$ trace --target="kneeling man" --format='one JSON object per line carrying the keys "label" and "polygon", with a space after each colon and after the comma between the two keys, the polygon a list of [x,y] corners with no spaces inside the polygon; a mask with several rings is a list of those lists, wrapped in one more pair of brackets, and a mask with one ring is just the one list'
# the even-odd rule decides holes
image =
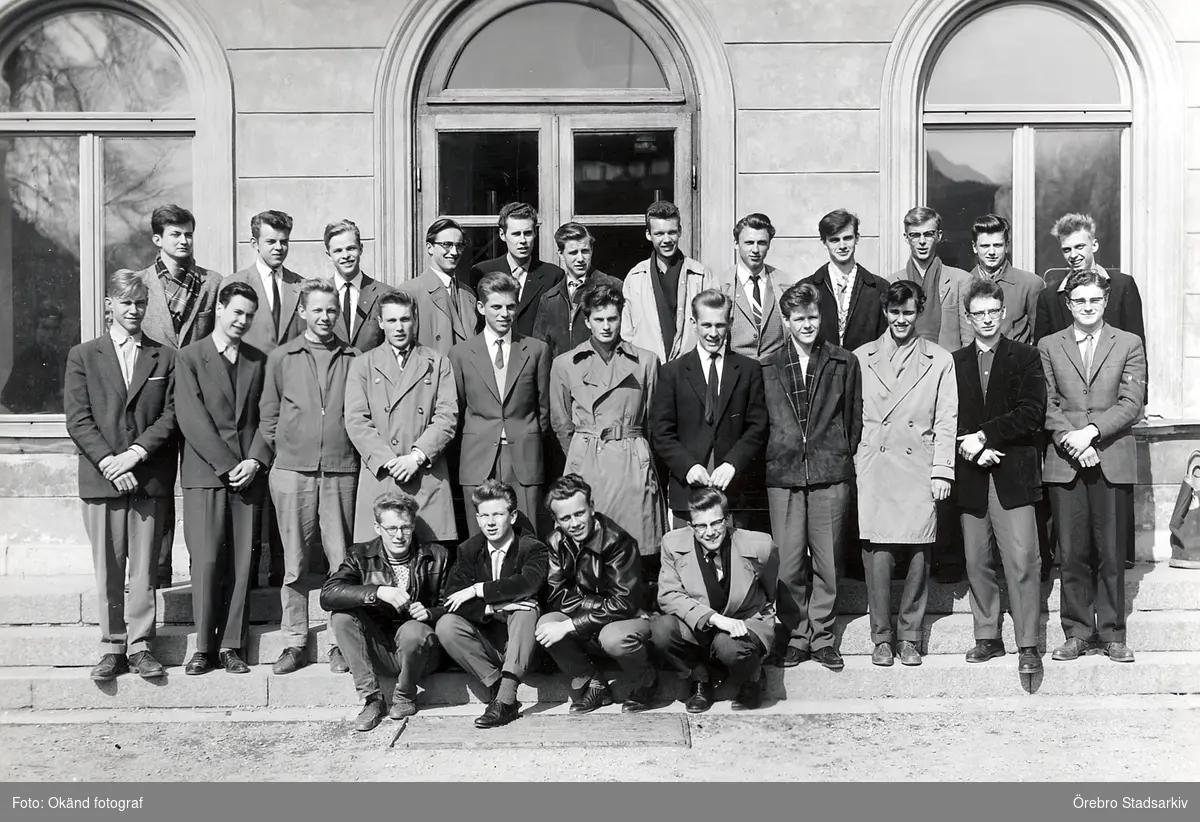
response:
{"label": "kneeling man", "polygon": [[[419,542],[412,537],[419,505],[410,494],[388,492],[377,497],[373,507],[377,538],[350,546],[341,567],[328,578],[321,591],[320,604],[330,614],[329,625],[354,678],[356,690],[365,703],[356,721],[356,731],[370,731],[380,723],[385,712],[395,720],[416,714],[417,682],[437,666],[438,644],[433,625],[445,610],[436,604],[449,572],[446,548],[434,542]],[[398,676],[390,711],[386,711],[379,676]]]}
{"label": "kneeling man", "polygon": [[528,671],[536,644],[535,630],[539,614],[537,598],[547,578],[548,548],[531,534],[514,532],[518,514],[516,491],[510,485],[490,478],[474,489],[472,496],[480,531],[460,545],[446,585],[445,614],[436,622],[437,637],[448,655],[491,690],[489,705],[475,723],[478,728],[500,727],[519,716],[518,686]]}

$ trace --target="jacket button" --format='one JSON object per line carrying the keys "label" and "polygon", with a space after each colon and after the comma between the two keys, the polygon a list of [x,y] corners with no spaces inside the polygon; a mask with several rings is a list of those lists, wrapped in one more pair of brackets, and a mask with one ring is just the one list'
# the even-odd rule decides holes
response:
{"label": "jacket button", "polygon": [[376,385],[377,384],[381,382],[380,378],[377,377],[375,380]]}
{"label": "jacket button", "polygon": [[886,450],[886,446],[880,446],[880,450],[881,452],[885,452]]}
{"label": "jacket button", "polygon": [[392,445],[398,445],[398,439],[394,438],[393,438],[391,442]]}
{"label": "jacket button", "polygon": [[905,453],[909,455],[913,454],[912,453],[912,449],[910,448],[906,448]]}
{"label": "jacket button", "polygon": [[442,337],[441,337],[440,333],[439,335],[435,335],[435,340],[436,340],[440,341]]}
{"label": "jacket button", "polygon": [[884,420],[882,424],[885,426],[886,426],[890,424],[890,421],[886,420]]}
{"label": "jacket button", "polygon": [[1086,388],[1083,389],[1083,394],[1086,395],[1089,393],[1088,389]]}
{"label": "jacket button", "polygon": [[418,408],[417,410],[419,415],[420,414],[423,415],[424,411],[424,409],[422,408]]}
{"label": "jacket button", "polygon": [[908,427],[910,427],[910,428],[914,426],[914,422],[913,421],[909,421],[908,423]]}
{"label": "jacket button", "polygon": [[427,385],[429,385],[431,384],[431,380],[429,379],[427,379],[423,382]]}

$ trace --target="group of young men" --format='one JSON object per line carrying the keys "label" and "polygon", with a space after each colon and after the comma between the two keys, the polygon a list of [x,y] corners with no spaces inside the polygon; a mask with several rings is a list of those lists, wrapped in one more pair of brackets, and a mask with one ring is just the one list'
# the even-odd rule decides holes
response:
{"label": "group of young men", "polygon": [[[843,209],[824,215],[817,228],[831,260],[799,283],[766,262],[775,230],[766,214],[749,214],[733,228],[738,264],[717,275],[680,251],[681,215],[672,203],[655,202],[645,216],[651,254],[620,281],[591,268],[595,241],[583,225],[567,222],[554,235],[565,270],[534,258],[537,213],[529,204],[507,204],[498,217],[507,255],[463,270],[464,232],[451,218],[438,219],[426,232],[427,271],[392,288],[362,273],[359,230],[348,219],[327,226],[324,239],[336,276],[304,280],[284,266],[293,222],[282,212],[265,211],[251,220],[254,265],[224,279],[197,266],[190,251],[196,220],[176,205],[158,208],[150,220],[159,258],[142,272],[118,271],[108,281],[109,332],[70,351],[64,383],[68,430],[80,449],[80,490],[99,589],[102,657],[91,676],[104,682],[131,668],[147,679],[164,675],[149,649],[155,626],[155,586],[169,583],[176,469],[181,481],[197,640],[185,673],[246,672],[247,602],[261,547],[279,534],[283,650],[272,671],[284,676],[307,663],[309,568],[322,548],[331,572],[319,595],[332,635],[331,668],[351,672],[363,704],[358,729],[415,713],[418,682],[447,655],[488,689],[480,728],[504,725],[519,716],[517,690],[541,647],[571,679],[573,714],[612,703],[604,664],[620,667],[627,712],[653,707],[659,666],[689,681],[688,711],[708,710],[718,681],[733,682],[739,708],[762,704],[764,663],[788,667],[811,659],[834,671],[844,668],[834,632],[837,590],[847,552],[862,558],[876,665],[920,665],[931,551],[960,527],[977,642],[967,662],[1003,656],[995,547],[1006,579],[1023,675],[1042,670],[1036,642],[1041,601],[1038,505],[1047,486],[1062,570],[1063,660],[1100,650],[1117,662],[1134,659],[1124,640],[1124,552],[1132,548],[1133,425],[1144,412],[1146,375],[1140,302],[1132,277],[1097,267],[1095,228],[1089,217],[1068,213],[1054,226],[1069,268],[1045,280],[1008,264],[1009,224],[993,214],[974,221],[976,268],[968,273],[941,263],[939,215],[916,207],[904,219],[911,260],[887,281],[856,263],[859,219]],[[904,579],[895,629],[889,593],[896,572]],[[380,681],[395,676],[389,701]]]}

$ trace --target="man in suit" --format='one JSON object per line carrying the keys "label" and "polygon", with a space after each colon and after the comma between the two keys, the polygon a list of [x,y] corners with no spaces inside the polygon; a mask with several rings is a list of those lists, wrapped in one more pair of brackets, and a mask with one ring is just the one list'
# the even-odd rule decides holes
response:
{"label": "man in suit", "polygon": [[537,309],[532,336],[547,343],[553,358],[574,348],[590,338],[590,332],[581,308],[584,292],[598,285],[608,285],[620,290],[623,286],[619,280],[593,268],[592,263],[595,240],[585,226],[576,222],[567,222],[554,233],[565,275],[558,283],[541,296]]}
{"label": "man in suit", "polygon": [[[193,257],[195,218],[190,211],[174,204],[156,207],[151,216],[152,242],[160,250],[152,265],[138,272],[148,285],[148,302],[142,325],[143,333],[169,347],[176,350],[208,336],[214,328],[217,297],[222,281],[221,275],[198,266]],[[176,520],[176,505],[173,494],[167,501],[161,545],[158,554],[157,587],[170,587],[172,580],[172,559]]]}
{"label": "man in suit", "polygon": [[1045,459],[1044,475],[1059,536],[1061,575],[1061,616],[1066,642],[1052,653],[1055,660],[1072,660],[1096,647],[1114,661],[1133,662],[1133,654],[1125,642],[1124,565],[1119,534],[1121,497],[1132,496],[1137,477],[1135,440],[1131,428],[1142,415],[1145,401],[1146,362],[1143,344],[1135,334],[1117,329],[1104,320],[1112,281],[1092,269],[1071,272],[1063,289],[1074,320],[1071,327],[1042,339],[1038,344],[1047,383],[1046,427],[1052,442]]}
{"label": "man in suit", "polygon": [[942,238],[940,215],[932,209],[919,205],[907,211],[903,222],[904,236],[910,250],[910,257],[905,267],[895,272],[889,277],[889,281],[907,280],[921,285],[928,302],[917,323],[917,336],[939,345],[947,352],[951,352],[970,342],[973,333],[966,316],[962,298],[971,280],[970,275],[961,269],[945,265],[936,253]]}
{"label": "man in suit", "polygon": [[500,238],[508,249],[505,255],[478,264],[470,270],[470,286],[477,290],[481,279],[491,273],[506,273],[517,283],[517,303],[513,325],[515,332],[523,336],[531,336],[542,296],[552,289],[564,276],[563,270],[556,265],[533,259],[538,225],[538,214],[534,207],[525,203],[509,203],[501,209],[498,220]]}
{"label": "man in suit", "polygon": [[520,709],[516,691],[529,670],[536,646],[535,629],[540,615],[538,601],[547,578],[548,548],[531,534],[513,530],[518,517],[516,493],[509,484],[489,479],[475,489],[473,500],[481,533],[469,538],[460,546],[445,587],[444,614],[435,625],[438,638],[446,653],[488,689],[490,698],[483,714],[474,721],[477,728],[499,727],[517,719]]}
{"label": "man in suit", "polygon": [[463,488],[468,530],[472,535],[480,532],[472,499],[474,488],[487,479],[497,478],[513,486],[518,498],[518,509],[535,524],[544,480],[544,440],[551,436],[549,393],[550,355],[545,343],[522,335],[514,329],[518,303],[518,285],[511,276],[497,272],[486,276],[479,282],[477,308],[485,323],[481,335],[455,346],[450,353],[458,394],[463,407],[458,478]]}
{"label": "man in suit", "polygon": [[1019,674],[1035,674],[1043,669],[1037,649],[1040,613],[1040,560],[1035,503],[1041,499],[1041,437],[1046,411],[1045,378],[1037,348],[1005,337],[1007,295],[1001,282],[984,277],[973,282],[966,295],[967,312],[974,329],[974,342],[953,353],[959,398],[958,437],[954,499],[960,513],[976,645],[965,655],[968,663],[981,663],[1006,654],[1001,635],[1000,593],[992,557],[996,548],[1004,570],[1019,657]]}
{"label": "man in suit", "polygon": [[695,330],[689,316],[691,301],[698,293],[713,286],[715,281],[709,269],[680,251],[679,244],[682,228],[682,218],[678,207],[668,201],[657,201],[646,212],[646,237],[653,249],[650,258],[635,265],[625,277],[623,291],[626,301],[622,316],[621,337],[636,346],[656,354],[660,362],[668,362],[690,351],[696,344]]}
{"label": "man in suit", "polygon": [[[1030,345],[1034,344],[1034,333],[1039,297],[1046,283],[1033,273],[1014,268],[1009,261],[1010,229],[1009,220],[994,214],[987,214],[974,220],[972,226],[973,248],[976,258],[976,265],[970,273],[972,284],[984,279],[998,283],[1004,293],[1004,316],[999,333],[1009,340]],[[979,324],[972,319],[968,307],[968,318],[973,329],[977,329]]]}
{"label": "man in suit", "polygon": [[655,451],[670,469],[668,503],[680,524],[686,521],[694,488],[711,487],[727,492],[733,503],[728,507],[731,514],[743,519],[751,506],[761,508],[764,489],[761,454],[767,439],[768,419],[760,364],[749,357],[727,350],[734,300],[722,291],[711,289],[699,293],[692,301],[691,312],[699,342],[697,348],[662,366],[651,406],[651,440]]}
{"label": "man in suit", "polygon": [[218,662],[229,673],[249,673],[249,668],[240,655],[246,641],[252,551],[258,535],[266,483],[264,470],[272,460],[272,453],[259,428],[259,403],[263,386],[266,356],[243,339],[253,323],[258,304],[254,289],[244,282],[227,282],[219,292],[215,327],[211,335],[180,350],[177,360],[175,403],[178,425],[184,441],[182,467],[185,538],[192,558],[193,618],[197,631],[196,650],[184,669],[187,675],[206,674],[213,666],[212,652],[219,649]]}
{"label": "man in suit", "polygon": [[845,209],[837,209],[823,216],[818,224],[819,234],[830,260],[801,282],[815,285],[820,295],[820,339],[850,351],[879,338],[888,327],[880,299],[887,289],[887,281],[873,274],[856,262],[856,251],[859,240],[859,218]]}
{"label": "man in suit", "polygon": [[448,218],[440,218],[430,225],[425,240],[430,266],[421,275],[402,284],[399,289],[411,295],[415,301],[415,313],[422,319],[416,331],[418,343],[442,356],[447,356],[453,346],[474,336],[478,325],[478,318],[475,312],[475,292],[469,287],[455,278],[455,272],[465,247],[463,231],[457,222]]}
{"label": "man in suit", "polygon": [[[85,526],[92,545],[101,635],[101,660],[90,673],[94,681],[109,681],[132,667],[144,679],[163,677],[163,668],[149,650],[156,628],[155,582],[158,552],[176,476],[174,389],[174,351],[144,335],[141,330],[148,300],[148,287],[140,274],[121,269],[109,278],[105,306],[113,321],[108,333],[69,350],[63,388],[67,430],[79,450],[78,481]],[[128,569],[128,623],[124,588]]]}
{"label": "man in suit", "polygon": [[785,289],[795,282],[795,278],[765,262],[776,230],[766,214],[752,213],[739,220],[733,230],[738,261],[735,266],[717,278],[715,286],[733,299],[733,310],[730,320],[729,343],[732,351],[761,363],[783,347],[785,336],[778,308],[778,300]]}
{"label": "man in suit", "polygon": [[724,681],[737,688],[734,709],[758,709],[762,704],[764,678],[761,666],[775,640],[775,604],[779,554],[769,534],[735,529],[728,524],[725,494],[715,487],[695,488],[688,501],[690,528],[681,528],[664,535],[661,548],[662,563],[657,598],[663,614],[653,617],[652,640],[658,654],[691,684],[692,693],[684,705],[689,714],[706,712],[714,702],[715,680],[708,664],[716,662],[728,672]]}
{"label": "man in suit", "polygon": [[[438,603],[448,577],[449,559],[443,546],[421,540],[415,533],[418,502],[405,492],[381,493],[372,505],[376,538],[351,545],[342,564],[323,584],[319,605],[330,613],[329,626],[349,665],[357,693],[365,703],[355,722],[356,731],[367,732],[378,726],[386,714],[397,720],[417,714],[416,698],[419,681],[438,666],[440,653],[434,626],[445,610]],[[382,676],[397,677],[390,710],[386,705],[379,683]]]}
{"label": "man in suit", "polygon": [[326,225],[323,236],[327,255],[333,264],[336,272],[335,282],[340,310],[334,332],[338,338],[363,354],[381,344],[383,337],[375,308],[378,298],[389,290],[388,286],[366,275],[361,269],[362,243],[359,229],[352,221],[346,219]]}

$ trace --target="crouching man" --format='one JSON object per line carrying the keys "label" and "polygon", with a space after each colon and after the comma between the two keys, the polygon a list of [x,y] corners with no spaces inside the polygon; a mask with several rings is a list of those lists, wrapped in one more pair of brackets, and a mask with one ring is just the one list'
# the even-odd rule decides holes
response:
{"label": "crouching man", "polygon": [[591,487],[577,474],[568,474],[552,483],[545,497],[556,526],[549,538],[548,611],[538,622],[536,636],[562,671],[571,677],[572,714],[588,713],[613,702],[607,683],[598,670],[597,661],[609,657],[619,665],[630,689],[622,710],[635,713],[650,708],[658,678],[649,661],[650,623],[639,611],[644,585],[637,542],[609,518],[594,510]]}
{"label": "crouching man", "polygon": [[[376,539],[351,545],[340,568],[331,575],[322,588],[320,604],[330,614],[329,625],[354,678],[356,690],[365,703],[355,723],[357,731],[371,731],[386,713],[395,720],[416,714],[417,686],[422,677],[437,667],[439,652],[433,625],[445,610],[437,605],[449,571],[447,550],[435,542],[420,543],[412,537],[419,504],[410,494],[388,492],[378,496],[373,505]],[[398,677],[390,710],[386,710],[379,676]]]}
{"label": "crouching man", "polygon": [[547,579],[548,548],[532,535],[514,531],[518,513],[516,492],[511,485],[490,478],[474,489],[471,496],[481,532],[461,543],[446,585],[445,612],[436,623],[437,638],[447,654],[491,691],[488,707],[474,723],[479,728],[499,727],[517,719],[520,709],[516,691],[530,666],[536,644],[535,631],[539,615],[537,598]]}
{"label": "crouching man", "polygon": [[663,614],[654,617],[652,625],[653,644],[662,658],[691,683],[692,694],[684,704],[689,713],[706,712],[713,704],[716,682],[708,666],[714,661],[728,671],[724,681],[737,687],[734,709],[754,709],[761,706],[763,686],[762,663],[774,641],[776,588],[778,580],[779,553],[769,534],[732,528],[727,521],[727,499],[720,490],[710,487],[694,489],[689,500],[690,526],[669,532],[662,541],[658,602]]}

